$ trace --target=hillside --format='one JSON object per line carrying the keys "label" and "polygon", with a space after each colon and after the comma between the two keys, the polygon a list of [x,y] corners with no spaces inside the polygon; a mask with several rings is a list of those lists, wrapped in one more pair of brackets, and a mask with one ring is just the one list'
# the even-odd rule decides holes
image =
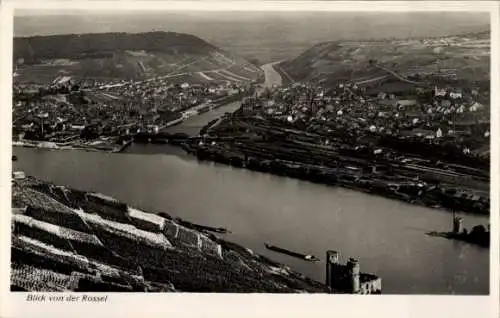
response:
{"label": "hillside", "polygon": [[203,40],[192,35],[170,32],[151,32],[147,33],[119,33],[79,34],[25,37],[14,39],[14,61],[17,68],[15,82],[31,82],[46,83],[61,75],[67,76],[77,79],[97,79],[102,80],[141,79],[162,76],[174,77],[179,76],[187,77],[192,76],[199,81],[206,81],[226,80],[234,82],[252,80],[258,76],[260,70],[247,61],[222,50]]}
{"label": "hillside", "polygon": [[341,41],[320,43],[307,50],[294,59],[281,63],[282,70],[296,81],[314,81],[330,83],[340,80],[352,80],[360,84],[366,84],[400,76],[405,79],[417,75],[443,76],[448,75],[468,81],[489,81],[489,73],[490,45],[489,32],[478,33],[436,38],[419,38],[403,40],[359,41]]}
{"label": "hillside", "polygon": [[196,226],[170,217],[167,213],[153,214],[141,211],[103,195],[66,188],[30,177],[23,179],[14,179],[12,185],[12,216],[11,291],[76,291],[205,292],[329,292],[325,286],[245,248],[202,230]]}
{"label": "hillside", "polygon": [[263,64],[293,58],[317,43],[328,41],[347,39],[351,40],[378,39],[385,37],[405,38],[409,36],[440,36],[487,29],[490,20],[487,12],[469,12],[465,15],[461,12],[382,12],[272,11],[258,12],[212,12],[208,14],[202,11],[178,12],[174,11],[138,12],[123,12],[116,14],[82,12],[73,14],[21,15],[14,16],[14,35],[19,36],[48,35],[62,33],[98,33],[105,29],[109,32],[145,32],[149,30],[172,31],[195,35],[223,49],[243,57],[256,58]]}

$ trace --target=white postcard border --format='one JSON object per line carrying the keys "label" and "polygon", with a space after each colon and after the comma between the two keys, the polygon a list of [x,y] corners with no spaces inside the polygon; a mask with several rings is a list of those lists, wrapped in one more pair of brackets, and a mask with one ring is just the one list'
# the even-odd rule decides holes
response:
{"label": "white postcard border", "polygon": [[10,254],[10,237],[11,119],[13,9],[36,10],[78,10],[139,10],[164,9],[180,11],[190,10],[198,11],[367,11],[488,11],[491,15],[491,88],[500,88],[499,65],[499,4],[495,1],[404,1],[390,2],[366,1],[362,2],[350,1],[326,2],[296,1],[129,1],[6,1],[1,6],[0,32],[2,55],[0,62],[0,83],[1,119],[0,150],[1,158],[0,199],[3,204],[0,215],[1,262],[0,267],[0,317],[93,317],[153,316],[158,317],[268,317],[272,316],[295,317],[317,316],[354,317],[371,316],[375,317],[448,318],[499,317],[499,216],[499,132],[499,89],[492,89],[491,140],[491,229],[492,238],[490,252],[490,296],[387,296],[303,295],[245,294],[176,294],[108,293],[108,303],[102,304],[68,303],[30,303],[25,301],[25,293],[13,293],[9,292]]}

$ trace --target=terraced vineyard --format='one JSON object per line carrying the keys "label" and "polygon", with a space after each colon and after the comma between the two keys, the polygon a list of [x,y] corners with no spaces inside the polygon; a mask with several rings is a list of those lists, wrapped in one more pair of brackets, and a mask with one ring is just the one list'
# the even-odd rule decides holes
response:
{"label": "terraced vineyard", "polygon": [[155,215],[132,208],[125,204],[99,194],[85,192],[58,186],[29,177],[12,181],[12,256],[11,289],[17,291],[93,291],[190,292],[274,292],[279,293],[302,292],[331,292],[327,287],[247,249],[206,232],[201,232],[178,223],[167,214]]}
{"label": "terraced vineyard", "polygon": [[374,65],[370,65],[370,61],[376,61],[378,66],[382,66],[404,76],[419,74],[430,74],[435,73],[441,75],[443,70],[450,71],[459,78],[474,81],[483,81],[489,79],[489,65],[490,45],[489,32],[478,33],[437,38],[397,40],[363,41],[346,41],[326,42],[318,44],[305,51],[296,58],[281,63],[281,67],[296,81],[317,81],[328,84],[340,80],[350,80],[361,82],[379,81],[386,78],[387,73]]}

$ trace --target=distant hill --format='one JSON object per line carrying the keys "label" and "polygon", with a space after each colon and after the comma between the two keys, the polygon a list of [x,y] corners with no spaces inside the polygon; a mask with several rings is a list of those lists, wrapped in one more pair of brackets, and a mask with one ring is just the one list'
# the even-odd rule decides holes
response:
{"label": "distant hill", "polygon": [[490,40],[488,31],[457,36],[450,36],[435,38],[420,38],[400,40],[346,41],[324,42],[314,46],[304,52],[294,59],[286,61],[280,64],[283,71],[296,81],[303,81],[334,82],[338,80],[351,80],[361,83],[366,83],[395,77],[394,73],[404,78],[419,73],[445,73],[454,74],[460,79],[483,81],[489,80]]}
{"label": "distant hill", "polygon": [[138,79],[159,76],[183,76],[185,81],[187,76],[193,76],[195,81],[228,80],[234,82],[256,79],[260,71],[257,67],[244,59],[232,55],[197,37],[192,35],[170,32],[151,32],[147,33],[114,33],[57,35],[14,38],[14,62],[17,67],[15,81],[22,82],[48,82],[61,75],[85,79]]}
{"label": "distant hill", "polygon": [[391,38],[404,38],[418,36],[440,36],[481,31],[489,28],[489,12],[458,12],[444,11],[398,12],[278,11],[273,10],[256,12],[214,11],[209,13],[201,11],[145,11],[112,13],[80,12],[53,11],[42,14],[39,9],[34,15],[25,12],[17,11],[14,20],[14,35],[19,36],[48,35],[65,33],[69,34],[100,33],[104,28],[108,32],[127,32],[131,33],[148,32],[152,30],[163,31],[172,31],[195,35],[223,49],[240,56],[257,58],[262,64],[294,58],[315,44],[327,41]]}

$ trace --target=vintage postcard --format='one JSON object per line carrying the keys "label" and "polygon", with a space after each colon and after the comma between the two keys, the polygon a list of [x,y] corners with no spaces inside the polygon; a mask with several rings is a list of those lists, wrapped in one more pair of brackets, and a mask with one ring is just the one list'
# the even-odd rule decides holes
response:
{"label": "vintage postcard", "polygon": [[1,83],[3,141],[2,216],[2,317],[174,316],[314,317],[334,312],[335,317],[389,316],[402,317],[494,317],[498,316],[498,89],[498,2],[395,2],[171,1],[120,1],[8,2],[2,4],[2,46]]}

